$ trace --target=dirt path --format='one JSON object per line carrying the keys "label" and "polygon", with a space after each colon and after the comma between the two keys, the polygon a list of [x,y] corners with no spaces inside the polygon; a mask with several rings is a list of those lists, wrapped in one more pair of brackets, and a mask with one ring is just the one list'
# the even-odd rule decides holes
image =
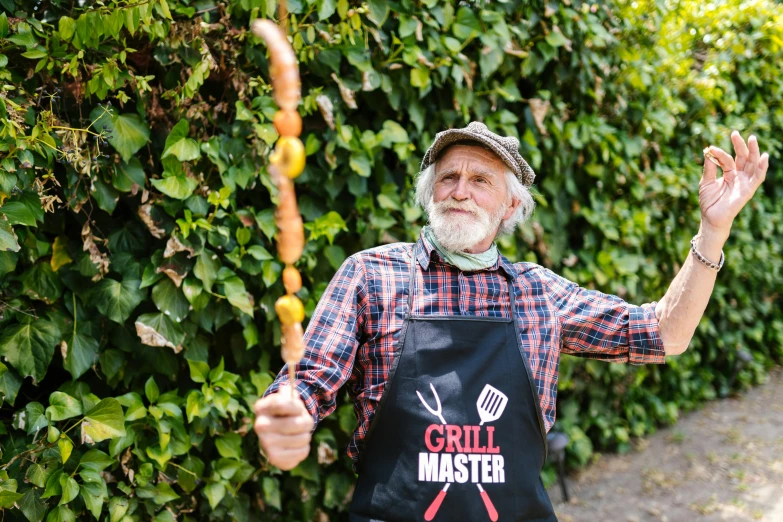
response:
{"label": "dirt path", "polygon": [[571,502],[564,504],[557,484],[549,490],[560,522],[659,522],[748,521],[783,522],[783,369],[771,373],[768,383],[753,389],[740,397],[712,402],[701,410],[683,416],[675,426],[660,431],[642,442],[636,450],[626,455],[606,455],[568,481]]}

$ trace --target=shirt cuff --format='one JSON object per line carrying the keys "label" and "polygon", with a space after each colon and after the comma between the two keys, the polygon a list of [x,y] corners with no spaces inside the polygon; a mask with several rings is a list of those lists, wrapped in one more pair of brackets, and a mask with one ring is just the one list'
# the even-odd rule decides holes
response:
{"label": "shirt cuff", "polygon": [[645,364],[665,364],[665,352],[659,329],[659,323],[655,313],[656,301],[638,306],[629,306],[629,315],[628,331],[629,341],[629,363],[638,365]]}
{"label": "shirt cuff", "polygon": [[[320,418],[318,411],[318,403],[315,392],[308,384],[298,378],[295,383],[295,387],[303,401],[307,410],[311,415],[314,421],[314,429],[318,425]],[[290,385],[287,373],[281,372],[280,376],[268,387],[263,396],[265,397],[274,393],[290,393]]]}

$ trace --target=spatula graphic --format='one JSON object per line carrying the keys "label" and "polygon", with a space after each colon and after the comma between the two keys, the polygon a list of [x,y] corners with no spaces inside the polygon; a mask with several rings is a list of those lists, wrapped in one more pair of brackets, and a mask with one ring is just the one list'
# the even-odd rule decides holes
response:
{"label": "spatula graphic", "polygon": [[477,408],[481,421],[480,426],[486,422],[490,422],[498,419],[502,414],[508,402],[508,397],[504,394],[489,384],[486,384],[477,401]]}

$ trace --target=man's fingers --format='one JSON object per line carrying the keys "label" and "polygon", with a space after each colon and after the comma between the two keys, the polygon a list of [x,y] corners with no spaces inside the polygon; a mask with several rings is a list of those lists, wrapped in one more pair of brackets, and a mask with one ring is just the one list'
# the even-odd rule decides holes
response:
{"label": "man's fingers", "polygon": [[265,447],[279,449],[295,449],[310,448],[311,435],[309,432],[292,435],[287,435],[276,433],[265,433],[262,440]]}
{"label": "man's fingers", "polygon": [[736,165],[733,157],[718,147],[710,145],[709,150],[718,161],[723,172],[725,181],[731,183],[736,178]]}
{"label": "man's fingers", "polygon": [[270,463],[283,470],[289,470],[295,467],[309,455],[310,447],[309,446],[299,449],[275,449],[267,453],[267,457]]}
{"label": "man's fingers", "polygon": [[752,184],[756,187],[760,186],[764,182],[769,165],[769,156],[767,153],[763,153],[758,163],[758,166],[751,180]]}
{"label": "man's fingers", "polygon": [[703,173],[701,182],[704,184],[708,184],[715,181],[717,172],[717,165],[705,156],[704,161]]}
{"label": "man's fingers", "polygon": [[748,140],[748,145],[749,153],[748,160],[745,166],[744,171],[749,175],[754,175],[758,168],[758,164],[760,157],[760,152],[759,147],[758,140],[755,135],[751,135]]}
{"label": "man's fingers", "polygon": [[289,390],[281,390],[281,391],[260,399],[254,404],[254,411],[256,415],[284,416],[297,416],[307,411],[302,400],[298,397],[292,397]]}
{"label": "man's fingers", "polygon": [[749,149],[739,132],[735,130],[731,134],[731,139],[736,155],[736,170],[743,170],[748,160],[749,153]]}
{"label": "man's fingers", "polygon": [[312,430],[313,426],[313,419],[308,415],[303,415],[283,417],[266,415],[263,414],[256,417],[254,424],[254,429],[259,436],[269,433],[274,433],[286,435],[295,435],[305,433],[309,434]]}

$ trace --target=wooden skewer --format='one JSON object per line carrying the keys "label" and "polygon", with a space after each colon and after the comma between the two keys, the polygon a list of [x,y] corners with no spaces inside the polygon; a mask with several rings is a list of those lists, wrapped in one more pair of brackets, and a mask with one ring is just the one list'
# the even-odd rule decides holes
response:
{"label": "wooden skewer", "polygon": [[279,27],[269,20],[259,19],[253,21],[251,27],[253,33],[264,40],[269,50],[273,98],[280,108],[274,119],[274,123],[281,137],[278,141],[274,152],[270,157],[269,173],[278,190],[278,203],[275,215],[275,222],[278,230],[277,239],[277,257],[287,265],[282,276],[286,292],[274,305],[281,323],[281,356],[288,366],[289,383],[292,397],[296,397],[295,380],[295,367],[304,354],[303,330],[301,324],[304,318],[304,306],[295,294],[301,287],[301,276],[293,265],[301,256],[304,246],[304,233],[302,217],[299,211],[292,179],[300,174],[304,166],[305,154],[304,147],[298,137],[301,132],[301,120],[297,108],[301,100],[301,85],[295,53],[285,35],[287,12],[285,0],[279,2]]}

